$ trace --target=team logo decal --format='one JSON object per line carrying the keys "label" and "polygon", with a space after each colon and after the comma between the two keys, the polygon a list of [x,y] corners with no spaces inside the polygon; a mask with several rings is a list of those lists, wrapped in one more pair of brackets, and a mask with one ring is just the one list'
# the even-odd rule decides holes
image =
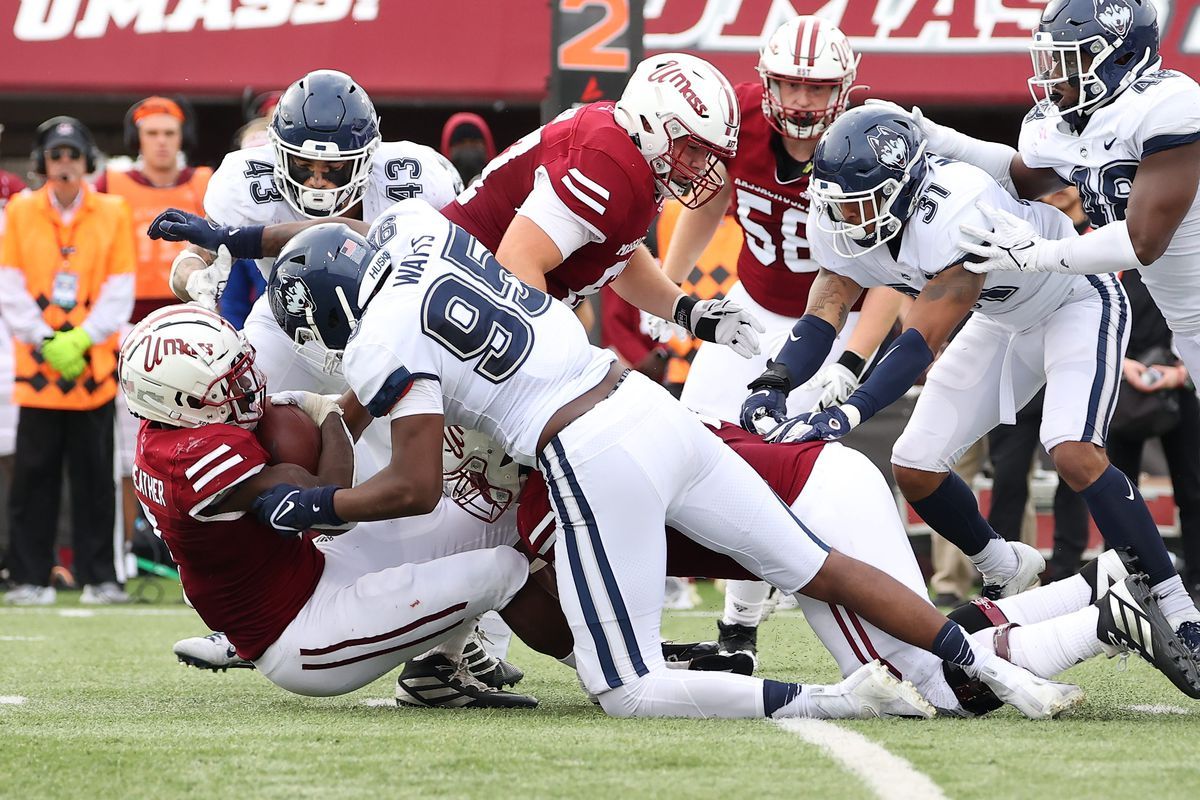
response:
{"label": "team logo decal", "polygon": [[288,318],[297,317],[304,320],[309,320],[315,307],[310,291],[304,281],[296,277],[287,275],[281,277],[280,292],[271,295],[273,313],[280,325]]}
{"label": "team logo decal", "polygon": [[868,136],[868,141],[875,153],[879,163],[886,167],[902,172],[908,166],[909,156],[907,141],[900,134],[885,126],[876,126],[876,133]]}
{"label": "team logo decal", "polygon": [[1097,21],[1106,29],[1117,36],[1123,38],[1128,34],[1131,24],[1132,12],[1129,6],[1122,0],[1094,0]]}

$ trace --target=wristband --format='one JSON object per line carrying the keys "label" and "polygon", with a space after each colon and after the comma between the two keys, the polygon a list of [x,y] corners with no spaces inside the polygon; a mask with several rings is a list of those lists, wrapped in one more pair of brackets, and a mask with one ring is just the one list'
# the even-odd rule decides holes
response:
{"label": "wristband", "polygon": [[693,308],[700,302],[695,298],[685,294],[681,294],[677,299],[673,311],[673,321],[689,332],[693,332],[691,320],[691,315]]}
{"label": "wristband", "polygon": [[847,369],[857,378],[861,378],[866,365],[866,360],[861,356],[849,350],[845,350],[837,359],[837,363]]}
{"label": "wristband", "polygon": [[262,246],[264,225],[254,225],[241,227],[225,228],[224,243],[233,258],[242,259],[258,259],[263,257]]}
{"label": "wristband", "polygon": [[752,392],[764,389],[776,389],[785,395],[789,394],[793,387],[793,383],[788,366],[768,358],[767,369],[759,377],[747,385],[747,389]]}

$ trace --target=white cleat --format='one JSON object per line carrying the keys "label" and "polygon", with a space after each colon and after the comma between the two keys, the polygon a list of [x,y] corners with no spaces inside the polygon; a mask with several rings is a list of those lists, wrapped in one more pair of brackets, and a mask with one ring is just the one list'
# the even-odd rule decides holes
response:
{"label": "white cleat", "polygon": [[[861,667],[838,684],[827,686],[805,686],[809,713],[802,715],[820,719],[871,719],[885,716],[931,718],[935,716],[936,710],[920,693],[911,682],[897,680],[878,659]],[[773,714],[774,719],[798,715],[800,697]]]}
{"label": "white cleat", "polygon": [[193,637],[181,640],[174,644],[173,651],[181,664],[215,672],[231,669],[255,669],[253,662],[241,658],[223,632],[215,632],[203,637]]}
{"label": "white cleat", "polygon": [[997,656],[992,656],[979,666],[978,677],[991,689],[998,699],[1016,708],[1029,719],[1052,719],[1081,704],[1085,698],[1083,690],[1075,685],[1051,681],[1039,677]]}
{"label": "white cleat", "polygon": [[999,580],[992,576],[984,576],[984,583],[981,594],[987,599],[996,600],[1018,594],[1036,585],[1040,575],[1046,568],[1046,561],[1037,549],[1020,542],[1009,542],[1018,563],[1016,571],[1006,579]]}

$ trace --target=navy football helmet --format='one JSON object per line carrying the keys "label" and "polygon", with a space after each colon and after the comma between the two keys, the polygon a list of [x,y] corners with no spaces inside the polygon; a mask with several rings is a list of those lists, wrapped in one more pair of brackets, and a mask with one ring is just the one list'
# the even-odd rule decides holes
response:
{"label": "navy football helmet", "polygon": [[[317,70],[306,75],[286,89],[275,108],[267,136],[275,149],[274,182],[284,198],[296,211],[310,218],[338,216],[357,203],[363,196],[368,181],[370,160],[380,141],[379,120],[373,105],[365,91],[346,74],[332,70]],[[329,169],[321,175],[337,188],[311,188],[304,185],[314,174],[311,162],[325,162]]]}
{"label": "navy football helmet", "polygon": [[847,111],[829,126],[814,152],[810,193],[816,207],[813,215],[820,230],[834,234],[834,248],[843,257],[856,257],[873,250],[896,236],[913,210],[917,194],[928,170],[925,154],[926,140],[919,127],[908,115],[882,106],[866,105]]}
{"label": "navy football helmet", "polygon": [[372,263],[377,250],[363,237],[342,223],[325,223],[308,228],[291,239],[275,261],[267,286],[268,302],[275,320],[292,341],[299,355],[328,374],[340,374],[342,353],[362,314],[358,301],[359,285],[362,274]]}
{"label": "navy football helmet", "polygon": [[[1052,114],[1056,109],[1075,130],[1081,130],[1088,116],[1112,100],[1159,63],[1159,34],[1156,9],[1150,0],[1051,0],[1044,11],[1030,49],[1034,74],[1028,81],[1034,100]],[[1060,96],[1056,89],[1064,81],[1079,89],[1079,98],[1074,104],[1064,108],[1056,104]]]}

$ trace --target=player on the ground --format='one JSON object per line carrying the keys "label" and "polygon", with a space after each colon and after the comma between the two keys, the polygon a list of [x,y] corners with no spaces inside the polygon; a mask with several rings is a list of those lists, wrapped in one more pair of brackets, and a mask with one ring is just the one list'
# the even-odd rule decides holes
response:
{"label": "player on the ground", "polygon": [[[949,615],[971,632],[980,645],[1047,679],[1087,658],[1132,649],[1156,667],[1189,697],[1200,698],[1200,663],[1175,636],[1146,587],[1144,575],[1126,582],[1130,572],[1116,551],[1108,551],[1073,577],[994,602],[982,599],[964,605]],[[837,443],[819,441],[770,444],[736,426],[705,420],[711,429],[758,473],[818,537],[837,550],[887,572],[924,600],[926,587],[889,487],[872,463],[860,453]],[[878,657],[897,678],[911,681],[942,714],[977,715],[1002,705],[986,687],[928,652],[895,639],[845,608],[797,595],[804,617],[846,676]],[[522,492],[518,526],[531,567],[554,562],[556,530],[545,481],[534,471]],[[667,530],[667,562],[672,574],[730,578],[745,576],[745,570],[730,558],[707,550],[676,531]],[[717,665],[747,674],[751,666],[747,657],[734,657]]]}
{"label": "player on the ground", "polygon": [[[224,632],[239,654],[277,685],[295,693],[317,696],[341,694],[363,686],[436,645],[444,684],[454,690],[455,704],[488,707],[531,707],[535,699],[486,687],[463,669],[457,657],[481,614],[492,609],[519,608],[534,589],[525,589],[527,565],[499,532],[432,523],[423,533],[413,526],[401,531],[385,522],[315,542],[301,532],[283,537],[247,512],[256,495],[283,480],[305,487],[352,481],[354,452],[337,404],[327,397],[301,392],[289,395],[321,428],[321,452],[317,476],[294,464],[267,465],[268,455],[253,435],[266,401],[265,383],[248,340],[212,311],[181,304],[152,312],[125,338],[120,359],[120,381],[130,409],[141,418],[134,468],[135,489],[150,524],[171,550],[189,601],[208,625]],[[416,558],[417,535],[433,545]]]}
{"label": "player on the ground", "polygon": [[664,198],[674,197],[690,208],[705,205],[722,189],[717,160],[735,155],[741,114],[728,80],[705,60],[687,54],[671,53],[650,57],[637,66],[617,103],[602,101],[567,110],[551,122],[517,141],[490,163],[477,181],[442,211],[451,221],[469,231],[522,280],[573,307],[608,283],[623,299],[651,314],[674,321],[699,338],[727,345],[743,358],[759,353],[758,334],[762,324],[738,305],[727,300],[697,300],[686,295],[662,273],[643,242]]}
{"label": "player on the ground", "polygon": [[[810,255],[806,237],[812,154],[823,131],[847,108],[860,60],[843,33],[831,23],[814,16],[799,16],[781,25],[763,46],[758,65],[759,79],[738,84],[733,88],[741,111],[738,152],[715,166],[724,183],[714,200],[699,208],[682,210],[662,265],[666,275],[677,283],[687,278],[732,202],[745,237],[737,262],[738,281],[725,296],[754,315],[764,325],[761,353],[750,359],[738,358],[726,348],[701,347],[693,360],[680,400],[694,411],[736,423],[747,385],[762,372],[803,313],[819,265]],[[869,361],[894,322],[902,296],[886,286],[868,291],[860,323],[860,301],[851,307],[844,326],[822,366],[809,382],[793,391],[787,398],[789,416],[841,402],[856,388]],[[722,649],[755,658],[758,622],[770,587],[761,582],[730,581],[726,585],[724,614],[718,625]]]}
{"label": "player on the ground", "polygon": [[[1115,276],[1072,276],[1038,273],[979,275],[965,269],[972,258],[958,247],[957,226],[982,220],[977,204],[991,204],[1023,218],[1049,240],[1077,236],[1068,217],[1047,204],[1016,201],[978,167],[927,154],[925,137],[909,114],[886,106],[866,106],[846,113],[828,129],[815,154],[812,192],[820,207],[809,239],[823,267],[808,308],[772,367],[751,386],[754,391],[743,407],[743,425],[782,440],[840,437],[902,396],[927,367],[965,316],[975,311],[934,365],[911,417],[892,454],[893,471],[905,497],[932,528],[962,549],[984,574],[986,595],[1005,596],[1027,589],[1045,566],[1034,548],[1002,540],[981,516],[974,494],[949,468],[970,445],[998,424],[1008,422],[1044,385],[1046,389],[1041,439],[1062,478],[1083,497],[1110,547],[1128,547],[1137,555],[1172,626],[1193,649],[1200,649],[1200,614],[1184,589],[1148,510],[1134,484],[1109,462],[1103,446],[1120,378],[1121,361],[1128,338],[1128,302]],[[783,422],[783,397],[789,387],[816,371],[833,339],[844,312],[866,286],[892,285],[916,297],[902,333],[864,384],[841,405]]]}
{"label": "player on the ground", "polygon": [[[346,225],[314,226],[294,238],[280,255],[267,294],[277,293],[294,268],[306,272],[305,281],[337,281],[349,303],[334,303],[332,286],[310,293],[324,298],[313,315],[319,325],[355,326],[344,360],[347,381],[364,408],[352,408],[352,429],[374,417],[389,418],[394,460],[371,480],[354,488],[279,485],[256,500],[257,515],[281,532],[351,519],[389,518],[424,512],[440,496],[442,427],[447,423],[482,430],[522,465],[539,464],[550,485],[568,556],[557,565],[557,591],[574,637],[574,660],[584,683],[609,713],[624,716],[777,717],[814,713],[829,715],[872,713],[922,714],[920,701],[899,683],[877,686],[890,697],[883,708],[866,709],[842,687],[831,695],[806,691],[802,686],[735,675],[665,669],[659,634],[665,570],[664,520],[704,545],[730,556],[779,588],[845,605],[904,640],[929,649],[984,680],[1030,717],[1051,717],[1080,700],[1077,687],[1045,682],[975,647],[961,629],[886,575],[829,549],[797,520],[746,463],[725,448],[659,385],[615,365],[612,353],[592,347],[569,310],[505,270],[478,241],[418,200],[400,202],[370,227],[369,242]],[[343,283],[336,263],[350,257],[361,265],[358,285]],[[306,319],[286,317],[280,322],[288,329]]]}
{"label": "player on the ground", "polygon": [[1013,270],[1095,275],[1137,268],[1173,332],[1178,349],[1193,375],[1200,369],[1200,151],[1200,87],[1192,77],[1162,66],[1156,8],[1150,0],[1053,0],[1046,6],[1031,46],[1035,75],[1028,81],[1037,104],[1024,119],[1017,152],[1005,145],[977,140],[923,119],[932,151],[972,163],[1012,186],[1018,197],[1035,198],[1071,183],[1077,186],[1095,232],[1060,242],[1047,239],[998,210],[985,209],[986,218],[971,226],[964,249],[983,258],[972,271]]}

